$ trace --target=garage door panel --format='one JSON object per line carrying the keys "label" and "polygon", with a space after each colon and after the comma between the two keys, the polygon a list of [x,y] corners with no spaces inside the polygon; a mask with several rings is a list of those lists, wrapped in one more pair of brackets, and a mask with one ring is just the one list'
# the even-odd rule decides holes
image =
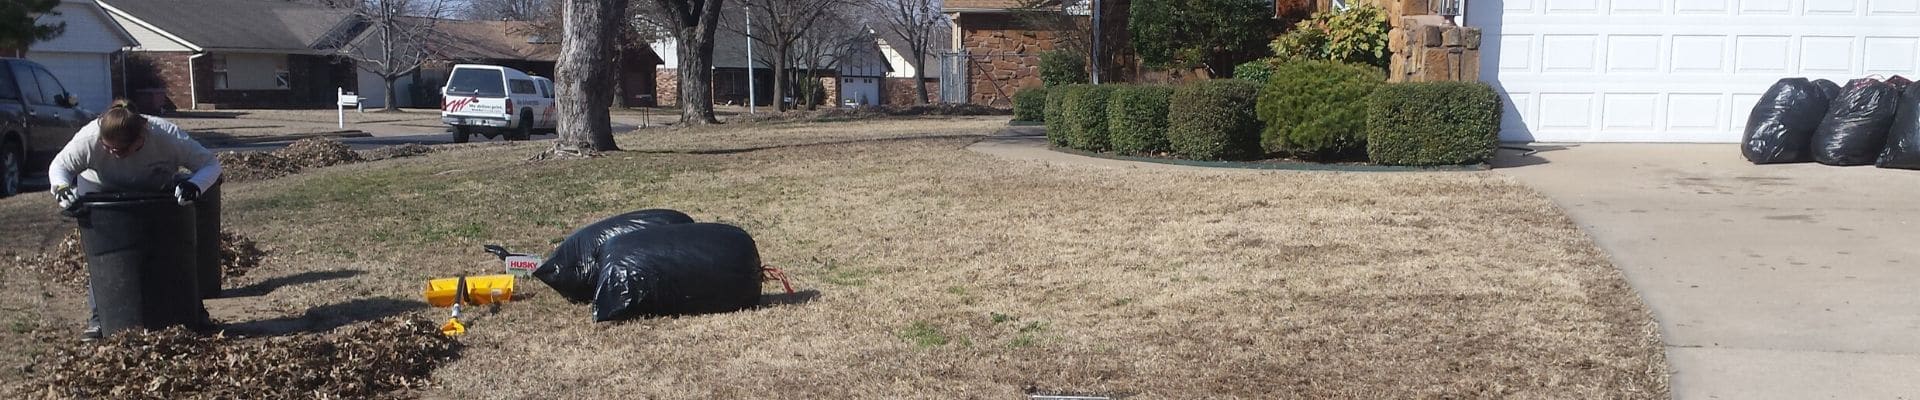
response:
{"label": "garage door panel", "polygon": [[1675,36],[1673,40],[1672,53],[1672,66],[1671,71],[1678,73],[1712,73],[1717,74],[1726,72],[1726,57],[1728,37],[1724,36]]}
{"label": "garage door panel", "polygon": [[1791,5],[1789,0],[1740,0],[1739,14],[1768,15],[1785,15],[1791,13]]}
{"label": "garage door panel", "polygon": [[1675,12],[1683,14],[1726,14],[1730,8],[1728,6],[1730,0],[1678,0],[1675,5]]}
{"label": "garage door panel", "polygon": [[1920,14],[1920,0],[1870,0],[1867,7],[1869,15],[1900,16],[1907,16]]}
{"label": "garage door panel", "polygon": [[1614,35],[1608,37],[1607,62],[1607,72],[1611,74],[1624,73],[1650,73],[1660,70],[1661,48],[1662,37],[1655,35]]}
{"label": "garage door panel", "polygon": [[1547,0],[1544,10],[1549,14],[1593,14],[1599,11],[1598,0]]}
{"label": "garage door panel", "polygon": [[1747,36],[1735,38],[1736,55],[1734,67],[1735,73],[1770,74],[1783,74],[1791,72],[1789,68],[1789,57],[1791,41],[1788,36]]}
{"label": "garage door panel", "polygon": [[1907,72],[1916,70],[1917,62],[1920,58],[1920,38],[1876,37],[1870,37],[1865,39],[1864,61],[1866,72],[1870,74],[1891,74]]}
{"label": "garage door panel", "polygon": [[1544,72],[1581,72],[1590,73],[1596,70],[1595,58],[1597,37],[1593,35],[1547,35],[1542,38],[1543,48],[1543,59],[1542,66]]}
{"label": "garage door panel", "polygon": [[1664,7],[1662,0],[1614,0],[1611,5],[1610,13],[1618,15],[1645,14],[1657,14],[1662,12]]}
{"label": "garage door panel", "polygon": [[1805,15],[1852,15],[1856,13],[1858,9],[1857,0],[1811,0],[1803,2],[1803,8]]}
{"label": "garage door panel", "polygon": [[1724,130],[1720,116],[1727,115],[1726,95],[1714,93],[1670,94],[1667,104],[1667,116],[1665,128],[1669,131],[1695,133],[1713,133]]}
{"label": "garage door panel", "polygon": [[1498,65],[1500,69],[1512,71],[1531,71],[1534,57],[1533,44],[1535,38],[1531,35],[1502,35],[1499,40],[1499,47],[1510,56],[1499,58]]}
{"label": "garage door panel", "polygon": [[1806,74],[1846,74],[1855,72],[1854,65],[1855,60],[1854,49],[1855,37],[1802,37],[1800,48],[1799,72]]}
{"label": "garage door panel", "polygon": [[1540,132],[1580,132],[1591,131],[1594,127],[1592,115],[1594,110],[1594,94],[1588,93],[1542,93],[1540,97]]}
{"label": "garage door panel", "polygon": [[1659,95],[1651,93],[1614,93],[1604,95],[1605,100],[1601,111],[1603,127],[1610,131],[1619,130],[1652,131],[1656,129],[1656,122],[1659,116],[1658,109],[1658,99]]}

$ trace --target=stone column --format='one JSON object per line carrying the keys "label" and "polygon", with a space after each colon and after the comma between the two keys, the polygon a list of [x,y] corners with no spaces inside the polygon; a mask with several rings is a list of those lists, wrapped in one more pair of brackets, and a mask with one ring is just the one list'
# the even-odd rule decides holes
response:
{"label": "stone column", "polygon": [[1428,12],[1428,0],[1386,0],[1385,6],[1392,29],[1389,34],[1389,49],[1392,53],[1388,81],[1396,82],[1477,81],[1479,72],[1481,31],[1477,28],[1458,26],[1441,17]]}

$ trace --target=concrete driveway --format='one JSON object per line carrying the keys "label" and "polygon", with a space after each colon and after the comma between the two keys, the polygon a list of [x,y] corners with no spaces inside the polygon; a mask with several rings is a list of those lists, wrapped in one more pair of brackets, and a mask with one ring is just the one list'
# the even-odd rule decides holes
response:
{"label": "concrete driveway", "polygon": [[1756,166],[1743,161],[1736,145],[1676,145],[1590,144],[1568,147],[1537,145],[1543,151],[1527,158],[1503,149],[1496,171],[1513,176],[1550,196],[1598,241],[1650,305],[1662,329],[1673,376],[1674,395],[1681,399],[1920,399],[1920,171],[1801,164]]}

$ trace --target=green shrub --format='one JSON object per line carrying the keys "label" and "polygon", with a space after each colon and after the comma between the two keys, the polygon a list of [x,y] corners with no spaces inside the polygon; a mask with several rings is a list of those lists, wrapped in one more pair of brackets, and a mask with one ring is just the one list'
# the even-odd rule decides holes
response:
{"label": "green shrub", "polygon": [[1114,85],[1082,85],[1080,89],[1068,95],[1064,114],[1065,122],[1068,127],[1066,137],[1068,147],[1088,151],[1106,151],[1109,146],[1107,123],[1108,117],[1107,112],[1108,96],[1117,87]]}
{"label": "green shrub", "polygon": [[1040,57],[1039,74],[1044,86],[1051,87],[1073,84],[1086,84],[1089,80],[1086,59],[1080,55],[1062,50],[1055,50],[1041,53]]}
{"label": "green shrub", "polygon": [[1264,84],[1270,80],[1273,74],[1273,62],[1269,59],[1264,59],[1246,62],[1238,65],[1233,71],[1233,79],[1245,80],[1259,84]]}
{"label": "green shrub", "polygon": [[1389,36],[1390,28],[1384,10],[1374,5],[1359,5],[1343,11],[1338,10],[1315,13],[1311,18],[1298,23],[1290,30],[1274,38],[1269,46],[1277,58],[1290,61],[1324,60],[1366,64],[1385,69],[1389,66]]}
{"label": "green shrub", "polygon": [[1115,152],[1123,154],[1150,154],[1167,152],[1169,148],[1167,136],[1169,101],[1174,89],[1164,86],[1120,86],[1110,94],[1107,107],[1108,117],[1107,128],[1111,147]]}
{"label": "green shrub", "polygon": [[1261,140],[1262,146],[1267,152],[1293,152],[1304,156],[1320,158],[1335,158],[1359,155],[1365,149],[1366,98],[1383,83],[1384,72],[1370,66],[1326,61],[1297,61],[1276,64],[1273,76],[1262,91],[1258,102],[1259,118],[1265,125]]}
{"label": "green shrub", "polygon": [[1065,113],[1067,108],[1067,99],[1070,94],[1083,90],[1084,85],[1066,85],[1048,89],[1042,122],[1043,121],[1047,131],[1046,135],[1050,145],[1066,147],[1070,128],[1066,123]]}
{"label": "green shrub", "polygon": [[1254,111],[1259,84],[1230,78],[1192,82],[1176,89],[1169,101],[1168,129],[1167,134],[1171,150],[1186,158],[1200,160],[1241,159],[1260,156],[1260,126]]}
{"label": "green shrub", "polygon": [[1048,94],[1048,89],[1044,87],[1030,87],[1019,91],[1014,95],[1013,102],[1014,121],[1033,122],[1043,122]]}
{"label": "green shrub", "polygon": [[1392,83],[1378,88],[1370,99],[1367,115],[1367,153],[1372,162],[1395,165],[1435,165],[1474,164],[1484,162],[1494,154],[1497,143],[1502,111],[1501,99],[1489,85],[1477,82]]}

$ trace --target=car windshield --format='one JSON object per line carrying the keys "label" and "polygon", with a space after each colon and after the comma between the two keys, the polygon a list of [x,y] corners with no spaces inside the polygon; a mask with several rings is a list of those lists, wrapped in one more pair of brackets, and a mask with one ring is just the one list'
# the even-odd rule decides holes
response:
{"label": "car windshield", "polygon": [[471,69],[463,68],[457,69],[449,81],[447,88],[447,95],[457,95],[487,97],[504,97],[505,93],[501,71],[486,69]]}

